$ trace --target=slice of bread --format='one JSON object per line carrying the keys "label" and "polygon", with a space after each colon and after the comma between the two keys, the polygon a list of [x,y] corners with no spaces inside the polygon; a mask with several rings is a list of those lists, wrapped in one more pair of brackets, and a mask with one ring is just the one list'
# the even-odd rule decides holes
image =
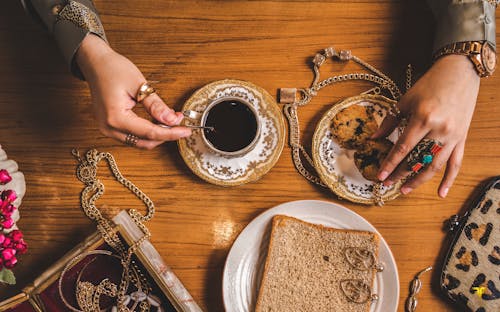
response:
{"label": "slice of bread", "polygon": [[375,276],[375,270],[371,269],[364,271],[354,269],[345,256],[346,248],[363,248],[373,253],[376,262],[378,257],[379,238],[376,233],[364,231],[334,229],[282,215],[278,215],[273,218],[272,228],[267,257],[256,306],[256,312],[286,311],[345,312],[366,312],[370,310],[371,299],[364,303],[358,303],[350,302],[342,290],[340,283],[346,280],[361,280],[372,289]]}

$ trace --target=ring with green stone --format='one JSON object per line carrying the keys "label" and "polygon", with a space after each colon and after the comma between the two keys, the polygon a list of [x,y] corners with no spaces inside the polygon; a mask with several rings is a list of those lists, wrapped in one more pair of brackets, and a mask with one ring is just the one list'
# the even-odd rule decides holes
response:
{"label": "ring with green stone", "polygon": [[435,157],[440,151],[443,145],[439,141],[432,139],[427,139],[427,138],[420,141],[414,148],[410,153],[406,159],[407,163],[408,170],[416,174],[420,172],[424,168],[431,164]]}

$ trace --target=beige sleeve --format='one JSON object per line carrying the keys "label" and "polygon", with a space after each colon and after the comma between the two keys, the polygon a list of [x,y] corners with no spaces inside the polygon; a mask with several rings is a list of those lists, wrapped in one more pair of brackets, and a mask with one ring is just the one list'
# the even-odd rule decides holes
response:
{"label": "beige sleeve", "polygon": [[44,26],[49,33],[53,35],[72,73],[79,78],[84,79],[75,61],[75,55],[83,40],[89,33],[93,33],[106,41],[104,30],[96,9],[91,0],[21,0],[25,9],[38,21]]}
{"label": "beige sleeve", "polygon": [[488,41],[496,50],[496,31],[495,12],[497,1],[493,0],[427,0],[436,18],[436,29],[434,43],[434,52],[449,44],[457,42],[472,41]]}

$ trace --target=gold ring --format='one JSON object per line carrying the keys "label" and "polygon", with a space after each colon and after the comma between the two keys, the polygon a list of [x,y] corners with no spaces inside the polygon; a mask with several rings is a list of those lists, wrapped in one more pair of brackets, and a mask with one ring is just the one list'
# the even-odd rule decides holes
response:
{"label": "gold ring", "polygon": [[152,94],[156,93],[156,90],[151,86],[149,82],[145,81],[140,87],[137,93],[136,98],[136,102],[140,103],[147,97]]}
{"label": "gold ring", "polygon": [[130,146],[134,147],[136,146],[139,139],[138,137],[132,134],[127,134],[126,138],[125,139],[125,144]]}

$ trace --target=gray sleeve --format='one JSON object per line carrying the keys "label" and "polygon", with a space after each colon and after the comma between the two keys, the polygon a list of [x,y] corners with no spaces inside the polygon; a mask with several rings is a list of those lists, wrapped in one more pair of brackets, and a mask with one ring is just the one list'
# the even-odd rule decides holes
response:
{"label": "gray sleeve", "polygon": [[475,41],[488,41],[495,50],[496,48],[496,29],[495,12],[497,1],[493,0],[427,0],[436,18],[436,28],[434,46],[434,52],[445,46],[456,42]]}
{"label": "gray sleeve", "polygon": [[83,77],[75,61],[75,55],[83,40],[90,33],[94,34],[106,41],[104,30],[96,9],[91,0],[21,0],[24,7],[34,18],[42,24],[49,33],[53,36],[73,74],[82,80]]}

